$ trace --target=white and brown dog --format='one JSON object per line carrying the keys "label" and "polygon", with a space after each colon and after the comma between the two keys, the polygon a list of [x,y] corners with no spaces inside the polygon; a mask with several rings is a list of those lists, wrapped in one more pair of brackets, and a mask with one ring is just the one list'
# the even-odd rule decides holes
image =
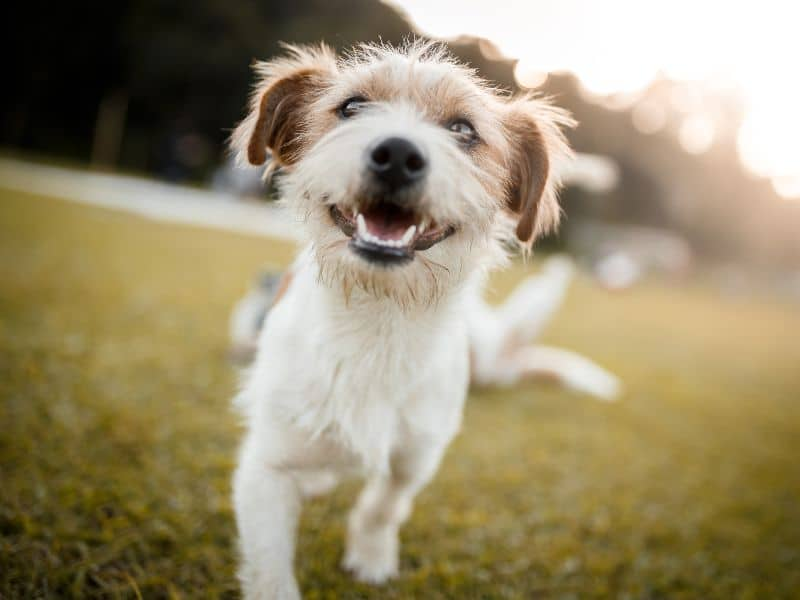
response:
{"label": "white and brown dog", "polygon": [[282,167],[281,200],[298,215],[308,240],[260,334],[257,355],[236,402],[246,416],[248,428],[234,480],[234,500],[242,550],[241,581],[247,598],[299,598],[293,567],[295,530],[303,496],[327,490],[341,474],[355,471],[367,476],[367,484],[351,514],[344,564],[359,579],[380,584],[398,572],[398,529],[409,514],[415,494],[432,478],[448,444],[458,431],[470,376],[470,320],[475,318],[475,290],[487,271],[504,263],[512,242],[526,252],[537,235],[557,226],[557,179],[549,165],[570,155],[560,127],[572,123],[564,112],[531,97],[511,98],[495,91],[436,45],[413,43],[401,49],[364,45],[340,60],[327,48],[289,48],[287,57],[257,64],[258,81],[249,114],[233,133],[232,146],[241,158],[260,166],[272,154],[272,164]]}

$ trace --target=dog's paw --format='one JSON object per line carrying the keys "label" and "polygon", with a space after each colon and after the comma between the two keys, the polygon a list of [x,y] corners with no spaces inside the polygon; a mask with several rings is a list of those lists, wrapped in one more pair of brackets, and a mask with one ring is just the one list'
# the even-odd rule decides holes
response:
{"label": "dog's paw", "polygon": [[290,575],[280,576],[276,576],[261,572],[249,573],[251,572],[240,573],[240,579],[242,584],[243,596],[245,600],[301,600],[301,595],[294,577]]}
{"label": "dog's paw", "polygon": [[271,587],[257,590],[246,594],[245,597],[248,600],[302,600],[299,592],[296,588],[288,587],[279,587],[277,588]]}
{"label": "dog's paw", "polygon": [[376,584],[381,584],[394,577],[398,574],[398,546],[397,533],[390,531],[363,533],[349,536],[347,551],[341,566],[352,573],[357,580],[367,583]]}

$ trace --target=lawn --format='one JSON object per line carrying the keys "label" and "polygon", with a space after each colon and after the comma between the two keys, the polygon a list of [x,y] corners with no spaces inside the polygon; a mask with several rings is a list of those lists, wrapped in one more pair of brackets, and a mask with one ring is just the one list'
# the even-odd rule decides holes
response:
{"label": "lawn", "polygon": [[[520,386],[510,390],[477,390],[468,401],[463,431],[450,449],[435,481],[422,493],[403,535],[401,578],[381,589],[353,583],[338,567],[342,552],[345,513],[357,490],[355,481],[306,507],[300,529],[296,570],[307,598],[797,598],[800,577],[800,309],[768,298],[724,299],[698,281],[681,288],[653,280],[625,293],[609,293],[579,278],[545,340],[583,352],[620,374],[628,389],[620,403],[605,404],[553,387]],[[228,405],[238,376],[227,360],[226,333],[228,309],[260,267],[286,265],[293,248],[263,239],[154,223],[123,214],[0,190],[0,598],[71,597],[236,597],[234,528],[228,487],[241,427]],[[519,266],[493,280],[497,297],[532,267]]]}

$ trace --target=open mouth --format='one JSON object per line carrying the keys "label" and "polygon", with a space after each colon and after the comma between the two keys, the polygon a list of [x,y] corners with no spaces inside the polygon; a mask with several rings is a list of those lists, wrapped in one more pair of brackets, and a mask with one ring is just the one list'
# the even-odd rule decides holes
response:
{"label": "open mouth", "polygon": [[379,203],[355,213],[349,209],[331,205],[330,212],[332,219],[342,232],[350,238],[349,246],[357,254],[368,261],[382,264],[387,266],[400,264],[410,261],[414,258],[414,252],[426,250],[453,234],[456,228],[451,225],[440,226],[434,221],[421,217],[414,212],[390,203]]}

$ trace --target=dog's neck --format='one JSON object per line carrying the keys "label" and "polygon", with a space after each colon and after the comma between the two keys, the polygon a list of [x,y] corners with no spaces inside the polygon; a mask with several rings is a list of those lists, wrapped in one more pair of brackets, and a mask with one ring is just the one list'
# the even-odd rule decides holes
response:
{"label": "dog's neck", "polygon": [[432,327],[446,314],[453,314],[461,304],[458,300],[465,286],[461,283],[449,286],[432,299],[415,298],[408,296],[400,299],[339,280],[328,282],[320,280],[321,298],[324,302],[332,319],[340,319],[365,325],[391,320],[400,323],[416,324],[423,320]]}
{"label": "dog's neck", "polygon": [[360,281],[349,273],[332,273],[321,266],[310,246],[302,256],[301,263],[315,279],[319,299],[331,319],[341,319],[354,323],[361,323],[368,326],[370,322],[384,321],[388,319],[411,323],[421,320],[435,322],[445,314],[454,314],[463,304],[459,300],[468,286],[469,276],[454,278],[443,277],[432,285],[425,289],[421,289],[398,278],[389,285],[384,282]]}

